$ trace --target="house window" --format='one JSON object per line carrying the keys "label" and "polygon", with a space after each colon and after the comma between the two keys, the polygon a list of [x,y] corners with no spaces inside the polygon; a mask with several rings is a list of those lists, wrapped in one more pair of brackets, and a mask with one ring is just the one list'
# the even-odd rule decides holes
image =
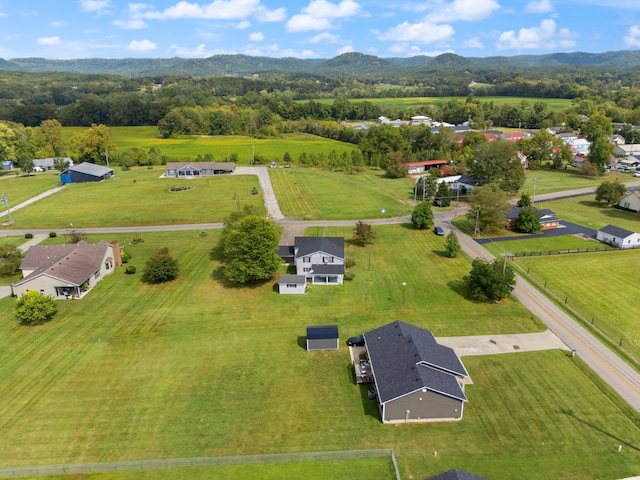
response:
{"label": "house window", "polygon": [[298,286],[295,284],[287,284],[286,287],[289,288],[295,288]]}
{"label": "house window", "polygon": [[309,267],[304,267],[303,270],[303,272],[308,273],[306,272],[310,272],[311,268]]}
{"label": "house window", "polygon": [[95,272],[94,277],[96,279],[100,277],[100,270],[99,270]]}
{"label": "house window", "polygon": [[311,263],[311,258],[310,256],[307,256],[303,257],[303,263]]}
{"label": "house window", "polygon": [[323,263],[334,263],[334,257],[322,257],[322,259]]}

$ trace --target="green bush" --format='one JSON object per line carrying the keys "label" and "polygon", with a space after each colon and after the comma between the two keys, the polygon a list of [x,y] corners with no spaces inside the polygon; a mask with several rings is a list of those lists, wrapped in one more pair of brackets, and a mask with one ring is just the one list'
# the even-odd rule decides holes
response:
{"label": "green bush", "polygon": [[135,274],[136,272],[136,267],[132,265],[128,265],[125,270],[125,274]]}
{"label": "green bush", "polygon": [[130,254],[127,253],[123,251],[121,253],[121,262],[124,264],[128,263],[131,257]]}
{"label": "green bush", "polygon": [[53,238],[57,237],[57,233],[52,231],[52,232],[49,233],[49,237],[52,238]]}
{"label": "green bush", "polygon": [[345,260],[345,266],[347,269],[350,268],[354,267],[356,264],[355,260],[353,258],[349,257]]}
{"label": "green bush", "polygon": [[345,272],[344,277],[343,277],[345,281],[352,281],[354,278],[355,276],[356,275],[351,272]]}
{"label": "green bush", "polygon": [[25,239],[31,239],[33,238],[33,234],[31,233],[26,233],[24,236]]}

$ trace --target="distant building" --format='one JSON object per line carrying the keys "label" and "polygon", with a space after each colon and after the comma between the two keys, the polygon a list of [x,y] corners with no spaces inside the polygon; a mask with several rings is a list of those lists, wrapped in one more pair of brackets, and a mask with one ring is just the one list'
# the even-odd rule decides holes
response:
{"label": "distant building", "polygon": [[65,184],[73,183],[94,182],[110,179],[113,175],[114,171],[111,168],[87,162],[85,162],[76,166],[72,166],[61,172],[60,175],[61,182]]}

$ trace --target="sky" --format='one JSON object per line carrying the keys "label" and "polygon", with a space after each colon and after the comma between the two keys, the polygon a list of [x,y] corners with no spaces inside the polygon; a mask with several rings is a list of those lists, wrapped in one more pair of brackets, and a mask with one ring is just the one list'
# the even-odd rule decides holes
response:
{"label": "sky", "polygon": [[149,0],[145,2],[130,2],[117,0],[0,0],[0,59],[42,57],[54,59],[99,58],[203,58],[219,54],[244,54],[253,56],[311,58],[331,58],[347,52],[359,52],[384,58],[453,53],[468,57],[507,56],[579,51],[595,53],[608,51],[640,49],[640,0],[440,0],[418,1],[394,0]]}

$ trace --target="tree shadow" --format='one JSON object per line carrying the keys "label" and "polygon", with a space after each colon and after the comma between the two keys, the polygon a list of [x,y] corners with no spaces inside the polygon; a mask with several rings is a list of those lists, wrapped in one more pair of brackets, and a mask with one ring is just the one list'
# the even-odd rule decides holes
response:
{"label": "tree shadow", "polygon": [[455,280],[447,283],[447,286],[455,293],[466,300],[470,300],[468,293],[469,293],[466,284],[461,280]]}

